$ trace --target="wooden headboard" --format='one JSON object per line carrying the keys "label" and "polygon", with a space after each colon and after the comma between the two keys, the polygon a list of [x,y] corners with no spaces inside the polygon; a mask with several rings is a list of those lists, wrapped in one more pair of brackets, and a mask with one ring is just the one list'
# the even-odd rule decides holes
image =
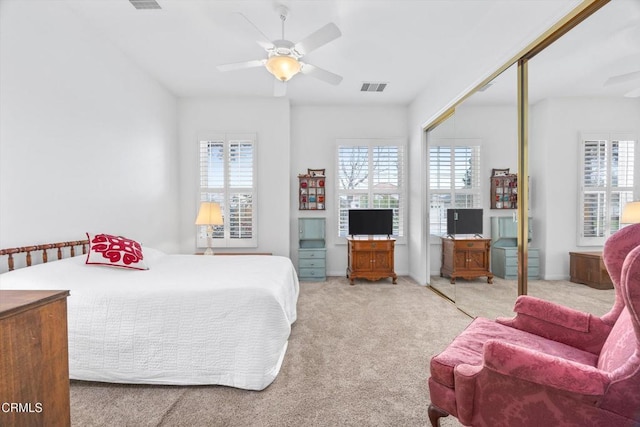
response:
{"label": "wooden headboard", "polygon": [[13,248],[0,249],[0,256],[8,256],[7,260],[8,266],[8,271],[14,270],[15,266],[13,255],[24,253],[27,267],[32,265],[32,257],[31,252],[42,252],[42,263],[46,263],[48,260],[47,250],[57,249],[57,259],[59,260],[63,258],[65,254],[64,248],[69,248],[69,256],[72,257],[76,255],[76,247],[82,246],[82,254],[86,254],[87,250],[88,240],[79,240],[77,241],[71,241],[37,245]]}

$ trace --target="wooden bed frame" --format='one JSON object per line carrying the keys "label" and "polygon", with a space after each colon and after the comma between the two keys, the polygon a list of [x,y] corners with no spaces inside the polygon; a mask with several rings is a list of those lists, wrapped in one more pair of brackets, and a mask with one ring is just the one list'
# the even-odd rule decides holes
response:
{"label": "wooden bed frame", "polygon": [[[53,249],[57,249],[57,259],[60,260],[65,257],[65,252],[69,252],[69,257],[74,257],[76,254],[76,247],[82,246],[82,254],[86,254],[89,240],[85,239],[86,240],[70,241],[53,243],[28,246],[12,248],[0,249],[0,256],[8,256],[7,260],[8,266],[8,271],[13,271],[15,268],[15,263],[13,255],[24,253],[26,262],[25,267],[31,266],[33,260],[31,252],[42,251],[42,263],[48,263],[48,255],[47,250]],[[223,252],[218,252],[213,255],[272,255],[272,253],[262,252],[257,253],[253,252],[252,253],[236,252],[231,253]],[[64,251],[63,248],[70,248],[69,251]],[[196,255],[201,255],[204,253],[196,253]]]}
{"label": "wooden bed frame", "polygon": [[63,259],[65,252],[63,248],[69,247],[69,257],[75,257],[75,247],[82,246],[82,254],[86,254],[87,250],[88,240],[79,240],[77,241],[71,241],[37,245],[13,248],[0,249],[0,256],[8,255],[7,261],[8,265],[8,271],[12,271],[15,267],[13,255],[18,254],[25,253],[26,265],[28,267],[32,265],[32,257],[31,252],[42,251],[42,263],[47,263],[48,259],[47,250],[53,249],[57,249],[57,260]]}

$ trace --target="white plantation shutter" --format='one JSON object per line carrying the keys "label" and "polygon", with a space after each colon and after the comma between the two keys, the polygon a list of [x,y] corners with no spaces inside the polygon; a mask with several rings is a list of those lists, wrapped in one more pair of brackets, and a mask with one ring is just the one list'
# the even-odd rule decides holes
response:
{"label": "white plantation shutter", "polygon": [[337,177],[338,235],[343,237],[348,235],[348,210],[359,208],[377,208],[393,210],[393,235],[397,237],[404,237],[405,207],[405,146],[402,140],[374,140],[338,140],[337,157]]}
{"label": "white plantation shutter", "polygon": [[429,198],[430,220],[430,234],[439,236],[446,235],[446,210],[450,208],[481,208],[480,157],[480,140],[448,141],[435,141],[435,145],[429,147]]}
{"label": "white plantation shutter", "polygon": [[579,228],[578,239],[578,245],[589,246],[596,246],[603,245],[607,238],[620,228],[620,216],[624,205],[634,199],[634,189],[637,142],[629,135],[602,134],[583,135],[580,147],[581,169],[581,176],[580,207],[578,217]]}
{"label": "white plantation shutter", "polygon": [[[213,242],[213,247],[257,247],[256,225],[257,221],[255,195],[257,194],[255,169],[256,165],[256,134],[221,134],[200,139],[199,143],[200,169],[200,201],[212,201],[220,203],[223,214],[224,225],[214,227]],[[199,226],[197,236],[198,247],[207,247],[206,226]]]}

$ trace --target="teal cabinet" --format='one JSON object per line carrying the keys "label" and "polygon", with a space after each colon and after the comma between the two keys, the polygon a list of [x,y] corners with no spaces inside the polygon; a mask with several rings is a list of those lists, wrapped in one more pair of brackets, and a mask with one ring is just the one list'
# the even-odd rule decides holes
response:
{"label": "teal cabinet", "polygon": [[300,218],[298,221],[299,241],[298,258],[298,276],[301,281],[322,281],[326,280],[326,256],[325,227],[326,223],[324,218]]}
{"label": "teal cabinet", "polygon": [[309,247],[309,245],[325,248],[325,218],[299,218],[299,235],[300,247]]}
{"label": "teal cabinet", "polygon": [[[491,271],[495,276],[506,279],[517,279],[518,275],[517,242],[517,222],[510,216],[502,217],[491,217]],[[527,277],[531,279],[537,279],[539,276],[539,249],[528,247],[527,270]],[[528,218],[528,241],[531,241],[533,232],[532,224],[533,224],[532,218]]]}
{"label": "teal cabinet", "polygon": [[[512,216],[505,216],[503,217],[491,217],[491,237],[493,246],[504,247],[517,246],[517,228],[518,224]],[[531,241],[533,232],[533,222],[531,216],[528,219],[528,241]]]}
{"label": "teal cabinet", "polygon": [[[507,279],[517,279],[518,275],[518,270],[517,247],[493,247],[492,249],[491,264],[492,272],[495,276]],[[539,276],[539,253],[538,249],[528,248],[527,275],[529,279],[537,279]]]}

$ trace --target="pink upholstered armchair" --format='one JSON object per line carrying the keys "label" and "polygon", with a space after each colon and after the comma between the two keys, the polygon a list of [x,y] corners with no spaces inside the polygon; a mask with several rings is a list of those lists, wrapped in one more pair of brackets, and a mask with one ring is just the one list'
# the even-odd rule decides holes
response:
{"label": "pink upholstered armchair", "polygon": [[477,318],[442,352],[431,359],[429,419],[434,427],[439,426],[439,418],[452,414],[465,426],[640,426],[640,223],[624,228],[609,238],[604,246],[603,257],[615,287],[616,299],[613,308],[601,318],[532,297],[522,296],[516,300],[514,318],[492,320]]}

